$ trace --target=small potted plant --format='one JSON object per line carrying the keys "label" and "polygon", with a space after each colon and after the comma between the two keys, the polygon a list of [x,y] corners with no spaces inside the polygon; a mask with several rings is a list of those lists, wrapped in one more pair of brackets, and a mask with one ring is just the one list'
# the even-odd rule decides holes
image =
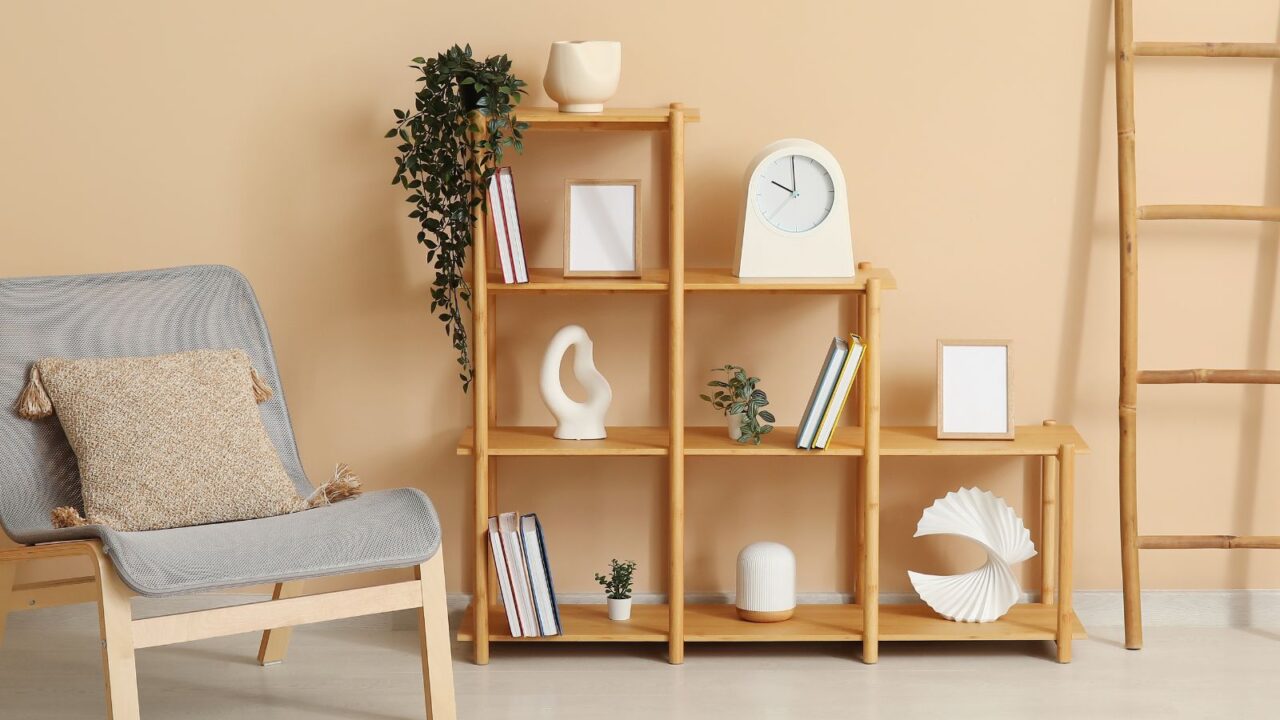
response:
{"label": "small potted plant", "polygon": [[632,599],[632,588],[633,576],[636,566],[634,561],[620,562],[616,559],[611,559],[608,575],[595,574],[595,580],[603,586],[606,592],[609,619],[615,621],[625,621],[630,619]]}
{"label": "small potted plant", "polygon": [[708,386],[714,388],[713,395],[701,394],[699,398],[710,403],[727,417],[729,439],[745,444],[749,442],[759,446],[762,436],[773,430],[773,426],[760,422],[771,423],[776,421],[772,413],[764,409],[769,403],[766,393],[757,387],[761,379],[748,375],[741,366],[727,365],[721,368],[714,368],[711,372],[724,373],[725,379],[708,381]]}

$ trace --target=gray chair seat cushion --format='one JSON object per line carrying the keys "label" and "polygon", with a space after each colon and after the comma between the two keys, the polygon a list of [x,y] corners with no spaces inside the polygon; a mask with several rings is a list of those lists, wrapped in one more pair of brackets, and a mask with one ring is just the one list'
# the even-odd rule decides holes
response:
{"label": "gray chair seat cushion", "polygon": [[440,546],[439,519],[429,497],[415,489],[398,489],[365,493],[361,497],[304,512],[260,519],[144,532],[119,532],[103,526],[88,526],[67,531],[82,538],[99,537],[126,585],[143,596],[156,597],[381,569],[416,566],[432,557]]}

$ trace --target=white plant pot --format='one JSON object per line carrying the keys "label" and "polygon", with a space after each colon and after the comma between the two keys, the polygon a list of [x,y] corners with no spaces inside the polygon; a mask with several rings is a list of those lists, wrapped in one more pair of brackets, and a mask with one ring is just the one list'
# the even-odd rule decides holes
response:
{"label": "white plant pot", "polygon": [[619,599],[611,598],[607,598],[609,620],[615,621],[626,621],[630,619],[631,615],[632,598]]}
{"label": "white plant pot", "polygon": [[557,41],[552,44],[546,72],[543,80],[544,88],[549,96],[558,103],[560,112],[575,113],[598,113],[603,111],[605,102],[613,96],[619,84],[621,68],[621,43],[616,41]]}
{"label": "white plant pot", "polygon": [[728,433],[729,438],[734,441],[738,441],[742,434],[742,428],[746,421],[746,413],[734,413],[726,416]]}

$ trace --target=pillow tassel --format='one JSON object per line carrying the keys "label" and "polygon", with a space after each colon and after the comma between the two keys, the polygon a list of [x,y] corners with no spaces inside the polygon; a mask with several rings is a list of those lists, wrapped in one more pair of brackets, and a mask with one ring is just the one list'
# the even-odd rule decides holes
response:
{"label": "pillow tassel", "polygon": [[36,420],[46,418],[53,414],[53,409],[51,401],[43,385],[38,367],[34,363],[30,370],[28,383],[22,391],[15,406],[16,411],[20,418],[30,420]]}
{"label": "pillow tassel", "polygon": [[70,506],[56,507],[51,513],[51,517],[54,528],[60,529],[77,527],[89,525],[88,521],[84,519],[76,508]]}
{"label": "pillow tassel", "polygon": [[260,404],[265,402],[271,398],[273,394],[272,390],[266,384],[257,372],[251,365],[250,373],[255,401]]}
{"label": "pillow tassel", "polygon": [[304,502],[305,509],[309,509],[328,505],[358,496],[362,491],[360,479],[345,463],[340,463],[335,466],[333,477],[314,491]]}

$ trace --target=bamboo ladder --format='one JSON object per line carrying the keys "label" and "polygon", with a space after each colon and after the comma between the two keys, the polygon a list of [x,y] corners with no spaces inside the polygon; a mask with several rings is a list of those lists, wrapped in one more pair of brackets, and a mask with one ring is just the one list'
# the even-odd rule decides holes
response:
{"label": "bamboo ladder", "polygon": [[1119,417],[1120,437],[1120,506],[1126,647],[1139,650],[1142,645],[1141,606],[1138,549],[1280,549],[1280,536],[1188,535],[1139,535],[1137,528],[1137,484],[1136,469],[1137,385],[1146,384],[1218,383],[1223,384],[1280,384],[1280,370],[1225,370],[1217,369],[1139,370],[1137,364],[1137,232],[1139,220],[1227,220],[1280,221],[1280,207],[1227,205],[1137,205],[1136,194],[1133,58],[1141,56],[1167,57],[1280,59],[1280,43],[1133,42],[1132,0],[1115,0],[1115,32],[1121,280],[1120,285],[1121,331]]}

